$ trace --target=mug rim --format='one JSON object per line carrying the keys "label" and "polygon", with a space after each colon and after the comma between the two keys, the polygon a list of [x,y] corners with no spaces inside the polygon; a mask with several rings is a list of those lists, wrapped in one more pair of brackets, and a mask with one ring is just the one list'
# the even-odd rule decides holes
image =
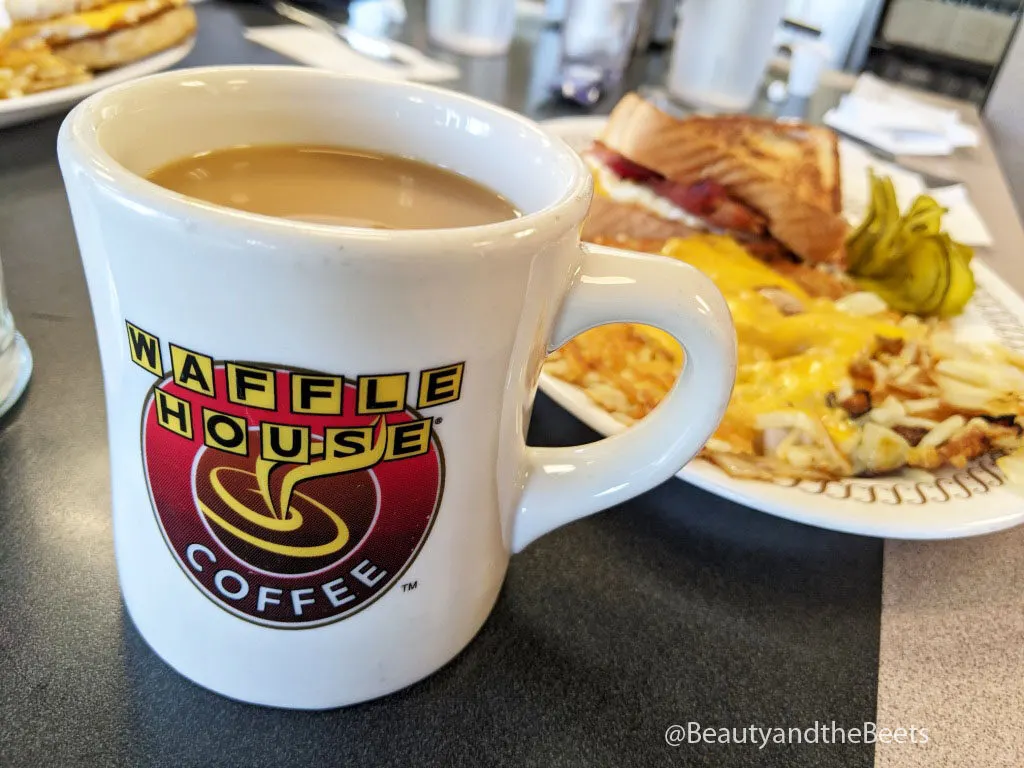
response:
{"label": "mug rim", "polygon": [[[557,213],[578,203],[587,202],[582,212],[562,228],[579,225],[585,215],[593,190],[593,179],[581,157],[561,138],[548,133],[533,120],[509,109],[457,91],[415,82],[358,76],[301,66],[279,65],[216,65],[172,70],[115,85],[90,96],[72,109],[63,121],[58,136],[58,154],[72,153],[78,163],[105,186],[131,197],[136,204],[173,218],[188,217],[213,224],[242,226],[259,229],[268,236],[294,236],[340,238],[372,244],[404,243],[425,238],[471,238],[482,247],[509,237],[551,228],[551,222],[562,222]],[[557,199],[543,207],[515,218],[463,227],[408,229],[375,229],[301,221],[238,210],[169,190],[126,168],[103,147],[97,134],[100,122],[111,118],[102,116],[102,109],[164,84],[207,76],[244,75],[259,77],[306,77],[315,79],[367,83],[405,93],[427,94],[495,113],[546,142],[550,151],[561,156],[574,166],[572,175]]]}

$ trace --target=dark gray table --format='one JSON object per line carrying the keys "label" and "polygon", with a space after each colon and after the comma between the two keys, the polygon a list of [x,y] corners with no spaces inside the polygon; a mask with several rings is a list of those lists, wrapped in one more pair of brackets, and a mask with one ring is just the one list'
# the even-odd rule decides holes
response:
{"label": "dark gray table", "polygon": [[[121,610],[112,551],[106,437],[98,355],[85,286],[54,151],[59,117],[0,133],[0,243],[13,313],[35,354],[35,375],[25,398],[0,424],[0,766],[458,766],[872,766],[875,748],[861,745],[666,746],[663,733],[672,723],[738,728],[751,725],[807,728],[817,721],[852,727],[875,718],[882,542],[803,527],[739,507],[674,480],[618,508],[547,535],[514,559],[502,598],[479,636],[459,658],[427,680],[389,698],[341,711],[313,714],[262,709],[228,701],[186,682],[149,652]],[[546,103],[542,49],[529,39],[517,41],[508,59],[460,61],[465,73],[457,86],[543,118],[566,110]],[[242,24],[274,21],[260,9],[210,3],[200,6],[199,44],[184,65],[281,62],[279,57],[242,39]],[[588,442],[597,436],[541,395],[534,414],[530,442],[549,445]],[[663,62],[654,56],[634,63],[630,83],[656,78]],[[425,45],[418,7],[413,3],[410,38]]]}

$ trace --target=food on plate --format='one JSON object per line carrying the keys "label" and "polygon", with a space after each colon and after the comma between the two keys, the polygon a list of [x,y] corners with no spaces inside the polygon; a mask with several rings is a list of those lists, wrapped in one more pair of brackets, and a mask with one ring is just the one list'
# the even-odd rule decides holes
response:
{"label": "food on plate", "polygon": [[[615,202],[601,205],[609,211],[621,205],[620,216],[647,214],[694,229],[730,235],[754,253],[768,257],[842,265],[848,226],[840,214],[841,198],[837,141],[833,131],[800,123],[785,123],[746,116],[674,118],[635,94],[627,94],[614,109],[602,133],[584,155],[595,176],[598,196]],[[584,237],[614,234],[603,219],[593,216]],[[631,236],[653,237],[643,229],[620,231]]]}
{"label": "food on plate", "polygon": [[13,24],[0,40],[0,47],[19,47],[42,42],[58,56],[96,71],[122,65],[176,45],[194,34],[196,23],[195,14],[187,0],[80,0],[76,2],[28,2],[24,0],[6,0]]}
{"label": "food on plate", "polygon": [[900,213],[891,179],[870,175],[871,201],[864,219],[847,241],[847,271],[858,278],[861,286],[881,296],[892,308],[921,315],[952,316],[961,313],[974,292],[974,277],[969,265],[973,254],[972,249],[951,239],[942,229],[943,208],[931,197],[923,194],[915,199],[905,214]]}
{"label": "food on plate", "polygon": [[[787,277],[751,255],[728,236],[701,235],[665,242],[659,253],[693,265],[710,276],[728,300],[737,330],[739,365],[736,385],[722,424],[701,454],[735,477],[766,480],[778,478],[825,479],[885,474],[905,468],[961,467],[984,454],[1016,450],[1024,445],[1024,356],[996,344],[959,344],[945,322],[897,313],[871,292],[854,291],[837,298],[830,295],[831,285],[819,286]],[[680,346],[661,330],[635,325],[609,325],[583,333],[551,356],[544,370],[583,389],[593,401],[627,425],[649,413],[671,387],[684,361]],[[619,238],[603,241],[650,251],[659,250],[653,242]]]}
{"label": "food on plate", "polygon": [[[781,478],[818,480],[886,474],[908,468],[962,467],[983,455],[1022,451],[1018,463],[1024,468],[1024,356],[994,343],[959,343],[946,319],[962,312],[974,291],[971,249],[952,240],[942,229],[944,209],[924,194],[901,213],[890,179],[871,177],[871,204],[863,222],[850,232],[840,214],[841,185],[835,135],[827,129],[742,116],[674,118],[632,94],[618,104],[599,138],[583,154],[595,178],[595,199],[582,235],[588,240],[679,258],[706,273],[726,296],[738,333],[738,375],[727,413],[701,455],[736,477],[766,480]],[[676,340],[659,330],[633,323],[595,328],[572,340],[547,360],[546,372],[579,387],[596,403],[626,425],[647,415],[670,390],[685,360]]]}
{"label": "food on plate", "polygon": [[1010,453],[1002,456],[996,460],[997,467],[1003,472],[1007,479],[1006,487],[1007,489],[1020,495],[1024,495],[1024,448],[1020,448]]}
{"label": "food on plate", "polygon": [[90,75],[85,68],[56,56],[44,46],[22,49],[0,49],[0,99],[19,97],[28,94],[76,84],[90,79]]}
{"label": "food on plate", "polygon": [[75,82],[87,79],[90,73],[121,66],[174,46],[186,40],[196,31],[196,16],[188,0],[37,0],[0,0],[5,12],[6,29],[0,26],[0,55],[35,63],[23,64],[29,70],[28,81],[33,84],[27,89],[10,88],[8,97],[68,84],[55,77],[36,76],[35,71],[75,70],[78,78]]}

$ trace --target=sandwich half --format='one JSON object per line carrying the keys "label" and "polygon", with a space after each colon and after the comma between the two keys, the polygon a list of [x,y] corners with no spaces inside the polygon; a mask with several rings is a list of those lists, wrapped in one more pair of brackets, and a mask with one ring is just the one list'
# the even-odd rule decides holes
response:
{"label": "sandwich half", "polygon": [[179,44],[194,34],[196,27],[195,13],[186,0],[39,0],[0,0],[5,5],[10,27],[5,31],[0,31],[0,48],[30,50],[44,46],[61,59],[93,71],[104,70],[137,60]]}
{"label": "sandwich half", "polygon": [[825,128],[744,116],[697,116],[680,119],[667,114],[635,94],[628,94],[615,107],[601,136],[584,154],[593,172],[600,201],[596,202],[583,236],[593,238],[623,233],[642,238],[681,236],[697,230],[728,234],[756,255],[771,260],[785,258],[810,264],[843,265],[847,225],[840,212],[841,196],[837,139],[833,132]]}

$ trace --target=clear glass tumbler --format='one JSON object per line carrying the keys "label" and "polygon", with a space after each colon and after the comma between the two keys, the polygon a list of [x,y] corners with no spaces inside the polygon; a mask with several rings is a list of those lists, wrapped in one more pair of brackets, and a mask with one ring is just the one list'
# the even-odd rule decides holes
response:
{"label": "clear glass tumbler", "polygon": [[[14,329],[13,318],[8,307],[4,285],[2,263],[0,263],[0,361],[4,360],[6,354],[12,346],[14,339]],[[3,393],[0,389],[0,400],[3,400]],[[0,382],[4,378],[0,375]]]}
{"label": "clear glass tumbler", "polygon": [[562,61],[559,88],[564,97],[586,104],[595,103],[606,89],[619,83],[628,64],[636,36],[642,0],[568,0],[567,12],[562,27]]}
{"label": "clear glass tumbler", "polygon": [[427,11],[428,31],[431,40],[443,47],[458,53],[475,56],[492,56],[506,53],[512,40],[515,24],[515,0],[429,0]]}
{"label": "clear glass tumbler", "polygon": [[681,0],[667,88],[672,96],[692,106],[721,111],[742,111],[749,108],[756,97],[773,52],[776,34],[786,6],[786,0]]}
{"label": "clear glass tumbler", "polygon": [[16,333],[13,320],[7,301],[3,276],[2,264],[0,264],[0,415],[3,415],[23,391],[28,379],[31,367],[31,358],[23,339]]}

